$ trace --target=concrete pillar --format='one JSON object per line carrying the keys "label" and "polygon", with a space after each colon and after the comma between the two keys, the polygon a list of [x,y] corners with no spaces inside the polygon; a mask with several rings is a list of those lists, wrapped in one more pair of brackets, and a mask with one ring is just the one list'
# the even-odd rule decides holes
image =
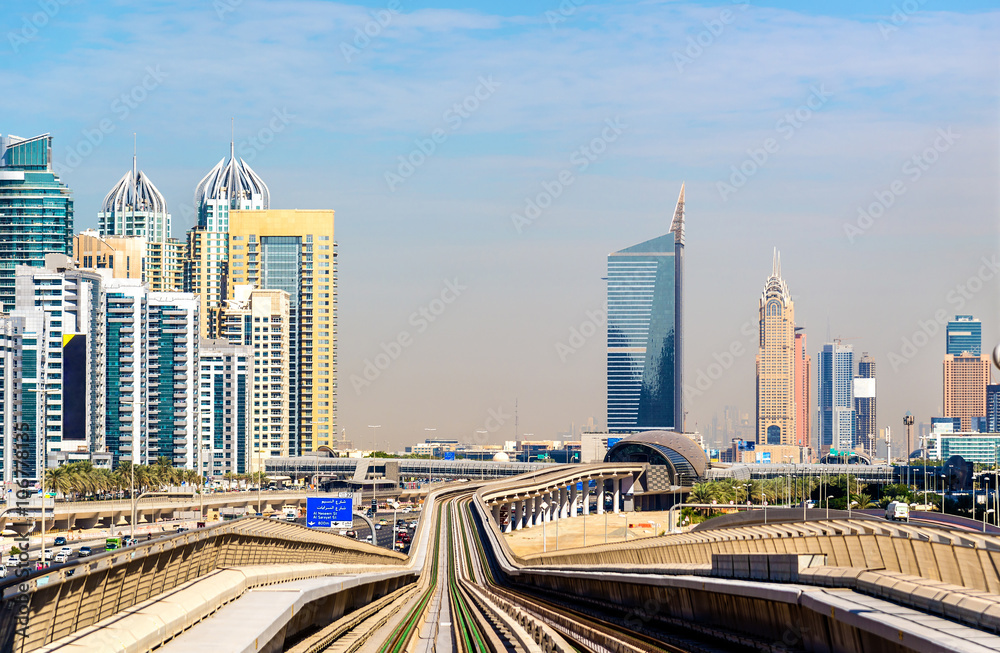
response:
{"label": "concrete pillar", "polygon": [[533,508],[533,512],[531,521],[531,525],[536,526],[540,525],[542,520],[542,514],[541,504],[542,502],[541,495],[537,495],[532,499]]}
{"label": "concrete pillar", "polygon": [[508,503],[507,506],[508,521],[506,525],[503,529],[505,533],[509,533],[512,531],[514,522],[514,503]]}
{"label": "concrete pillar", "polygon": [[597,479],[597,514],[601,516],[604,512],[605,492],[605,480],[603,476]]}
{"label": "concrete pillar", "polygon": [[500,524],[501,503],[494,503],[492,507],[492,512],[493,518],[495,522],[499,527]]}
{"label": "concrete pillar", "polygon": [[582,504],[583,510],[582,514],[587,517],[590,513],[590,478],[588,478],[583,480],[583,488],[582,492],[583,506]]}
{"label": "concrete pillar", "polygon": [[614,502],[613,511],[616,515],[620,513],[621,487],[621,479],[616,476],[613,480],[613,490]]}
{"label": "concrete pillar", "polygon": [[524,527],[525,515],[527,507],[525,499],[517,502],[517,521],[515,527],[516,530],[520,530]]}
{"label": "concrete pillar", "polygon": [[573,483],[570,488],[570,495],[569,514],[568,516],[572,518],[577,516],[577,507],[578,491],[577,484]]}
{"label": "concrete pillar", "polygon": [[568,491],[566,487],[559,487],[559,509],[558,518],[562,519],[568,517]]}

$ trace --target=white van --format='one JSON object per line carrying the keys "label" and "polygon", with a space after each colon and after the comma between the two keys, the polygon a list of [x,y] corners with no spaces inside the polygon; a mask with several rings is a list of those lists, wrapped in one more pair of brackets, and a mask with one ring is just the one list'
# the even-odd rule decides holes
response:
{"label": "white van", "polygon": [[891,520],[897,520],[908,521],[909,511],[909,507],[907,503],[894,501],[887,505],[885,513],[885,518]]}

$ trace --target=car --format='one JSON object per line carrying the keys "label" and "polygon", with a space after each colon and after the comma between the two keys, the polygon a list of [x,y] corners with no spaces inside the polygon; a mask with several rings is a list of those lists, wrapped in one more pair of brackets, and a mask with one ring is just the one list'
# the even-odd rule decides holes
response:
{"label": "car", "polygon": [[68,556],[70,556],[74,553],[72,548],[68,546],[63,546],[59,551],[60,554],[64,554]]}
{"label": "car", "polygon": [[67,544],[67,540],[66,537],[60,536],[55,538],[54,542],[54,546],[62,546]]}
{"label": "car", "polygon": [[190,530],[188,528],[184,527],[178,527],[175,532],[178,533],[182,533],[187,532]]}
{"label": "car", "polygon": [[366,536],[365,540],[367,543],[371,543],[372,541],[372,537],[373,536],[370,535]]}
{"label": "car", "polygon": [[357,532],[353,530],[349,530],[344,533],[345,536],[350,538],[357,539]]}
{"label": "car", "polygon": [[382,526],[382,524],[376,524],[375,526],[375,530],[381,530]]}
{"label": "car", "polygon": [[54,556],[54,563],[59,564],[68,562],[69,558],[67,554],[61,552]]}
{"label": "car", "polygon": [[378,523],[378,525],[387,525],[388,523],[389,522],[385,519],[380,519]]}
{"label": "car", "polygon": [[5,563],[5,567],[10,568],[16,567],[20,565],[20,559],[18,556],[12,555],[7,558]]}
{"label": "car", "polygon": [[79,557],[87,557],[92,555],[92,550],[90,546],[84,546],[79,549],[78,554]]}
{"label": "car", "polygon": [[[47,549],[45,552],[44,556],[45,562],[49,562],[53,561],[53,560],[55,553],[52,549]],[[41,556],[41,552],[40,551],[39,556]]]}

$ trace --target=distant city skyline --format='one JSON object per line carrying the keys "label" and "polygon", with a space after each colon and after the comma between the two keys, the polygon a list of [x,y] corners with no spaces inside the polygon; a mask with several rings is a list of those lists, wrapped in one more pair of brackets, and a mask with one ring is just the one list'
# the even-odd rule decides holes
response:
{"label": "distant city skyline", "polygon": [[[984,1],[918,9],[897,25],[891,8],[852,3],[803,8],[779,1],[731,7],[735,20],[694,58],[684,52],[724,7],[700,3],[587,3],[553,26],[536,4],[410,4],[349,61],[341,50],[384,4],[345,5],[309,0],[287,6],[248,0],[221,15],[211,6],[65,4],[30,40],[8,42],[0,79],[20,92],[0,97],[4,135],[51,134],[59,177],[73,192],[76,233],[97,227],[102,200],[127,168],[137,132],[139,163],[165,197],[176,239],[198,222],[193,189],[229,148],[261,177],[282,207],[336,209],[339,273],[339,424],[355,442],[367,442],[368,424],[382,424],[378,438],[398,448],[436,427],[438,435],[499,443],[514,436],[514,400],[518,400],[519,430],[547,438],[589,418],[606,419],[605,267],[607,253],[667,231],[677,186],[686,181],[685,326],[686,427],[704,433],[727,406],[753,412],[757,298],[773,246],[780,248],[799,323],[807,328],[812,355],[836,336],[874,357],[879,370],[878,427],[898,428],[907,409],[921,425],[942,414],[941,368],[947,323],[956,315],[978,315],[987,353],[1000,339],[997,238],[997,100],[1000,12]],[[15,0],[5,6],[16,25],[39,11],[35,1]]]}

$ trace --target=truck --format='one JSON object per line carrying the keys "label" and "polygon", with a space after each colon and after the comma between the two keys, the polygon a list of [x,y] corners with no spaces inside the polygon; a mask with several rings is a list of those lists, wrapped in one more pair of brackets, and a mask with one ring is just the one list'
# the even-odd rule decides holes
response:
{"label": "truck", "polygon": [[284,505],[283,508],[284,520],[292,522],[296,520],[298,516],[298,507],[294,505]]}
{"label": "truck", "polygon": [[116,550],[122,548],[123,544],[121,537],[111,537],[106,539],[106,543],[105,550],[110,551]]}
{"label": "truck", "polygon": [[909,506],[905,502],[893,501],[886,506],[885,514],[885,518],[891,520],[897,520],[908,521],[909,515]]}

